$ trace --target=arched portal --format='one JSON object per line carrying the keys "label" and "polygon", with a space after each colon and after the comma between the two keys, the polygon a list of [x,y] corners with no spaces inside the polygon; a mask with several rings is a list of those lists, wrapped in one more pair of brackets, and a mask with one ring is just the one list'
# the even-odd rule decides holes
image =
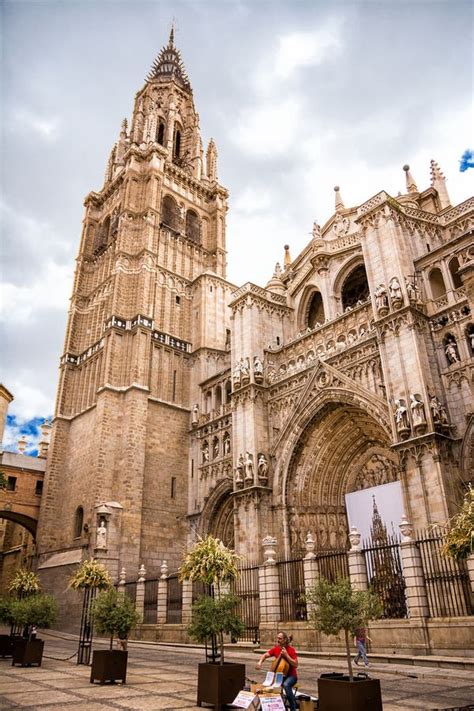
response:
{"label": "arched portal", "polygon": [[292,555],[304,552],[304,541],[308,531],[312,533],[320,550],[347,548],[348,527],[345,503],[345,495],[357,490],[392,482],[399,478],[399,467],[398,456],[390,449],[391,439],[386,415],[381,405],[379,417],[373,403],[366,403],[371,407],[365,407],[363,401],[339,390],[339,394],[325,393],[314,407],[311,414],[307,411],[306,421],[296,426],[285,472],[281,472],[281,494],[287,514],[286,548]]}
{"label": "arched portal", "polygon": [[229,479],[225,478],[217,483],[215,487],[210,493],[203,510],[200,523],[200,535],[203,536],[210,534],[222,540],[227,547],[234,548],[235,539],[234,532],[234,501],[231,495],[232,491],[232,486]]}

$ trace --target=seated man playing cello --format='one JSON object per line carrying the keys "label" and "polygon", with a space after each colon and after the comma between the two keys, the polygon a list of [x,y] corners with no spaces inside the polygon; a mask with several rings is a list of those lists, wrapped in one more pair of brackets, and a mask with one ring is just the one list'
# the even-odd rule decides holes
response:
{"label": "seated man playing cello", "polygon": [[276,658],[272,665],[272,671],[276,673],[280,672],[284,674],[283,684],[288,702],[291,711],[296,711],[297,707],[293,687],[297,681],[297,674],[296,669],[298,665],[298,660],[296,650],[290,644],[292,638],[288,636],[285,632],[279,632],[277,636],[277,645],[263,654],[256,665],[256,669],[261,669],[263,662],[268,658]]}

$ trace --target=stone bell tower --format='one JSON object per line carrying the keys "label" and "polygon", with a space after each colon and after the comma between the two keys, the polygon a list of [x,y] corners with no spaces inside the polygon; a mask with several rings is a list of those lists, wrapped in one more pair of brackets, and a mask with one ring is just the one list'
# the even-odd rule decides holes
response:
{"label": "stone bell tower", "polygon": [[[190,422],[190,397],[196,383],[209,376],[202,349],[225,350],[226,322],[224,298],[207,281],[224,281],[226,268],[225,225],[227,191],[217,183],[217,149],[211,138],[205,159],[191,85],[171,31],[168,43],[155,60],[142,89],[136,94],[131,125],[124,120],[108,161],[102,190],[88,193],[60,372],[57,400],[38,534],[39,566],[43,578],[89,554],[105,560],[114,575],[123,565],[133,577],[142,562],[152,576],[165,558],[171,564],[180,562],[185,536],[189,458],[187,438]],[[213,323],[221,328],[203,328]]]}

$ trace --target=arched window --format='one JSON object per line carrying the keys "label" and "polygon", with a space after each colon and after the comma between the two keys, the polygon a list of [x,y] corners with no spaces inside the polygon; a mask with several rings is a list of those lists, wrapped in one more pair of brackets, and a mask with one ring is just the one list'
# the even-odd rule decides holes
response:
{"label": "arched window", "polygon": [[219,384],[217,387],[216,385],[215,396],[215,402],[216,410],[220,408],[222,404],[222,392],[221,387]]}
{"label": "arched window", "polygon": [[206,413],[210,413],[212,410],[212,394],[210,390],[206,392],[206,397],[205,395],[206,401]]}
{"label": "arched window", "polygon": [[364,265],[359,265],[348,275],[344,281],[341,291],[342,307],[344,312],[349,306],[352,308],[367,300],[369,297],[369,289],[366,272]]}
{"label": "arched window", "polygon": [[226,393],[226,403],[229,403],[231,399],[232,389],[232,385],[230,380],[226,381],[225,391]]}
{"label": "arched window", "polygon": [[313,328],[318,324],[323,324],[325,319],[324,307],[321,294],[319,292],[315,292],[312,296],[309,305],[308,309],[307,326]]}
{"label": "arched window", "polygon": [[175,128],[174,138],[173,153],[173,157],[175,158],[179,158],[181,154],[181,131],[180,129],[177,125]]}
{"label": "arched window", "polygon": [[108,242],[109,237],[110,225],[110,216],[107,216],[96,228],[94,238],[93,250],[94,254],[98,254],[103,251],[106,247]]}
{"label": "arched window", "polygon": [[441,272],[439,268],[433,268],[429,275],[429,281],[431,290],[432,298],[436,299],[442,296],[446,293],[446,289],[443,277]]}
{"label": "arched window", "polygon": [[463,283],[461,278],[458,273],[459,267],[459,261],[455,256],[449,263],[449,269],[451,276],[452,282],[455,289],[462,287]]}
{"label": "arched window", "polygon": [[468,352],[470,352],[472,356],[473,354],[474,356],[474,324],[468,324],[468,325],[465,331],[468,345]]}
{"label": "arched window", "polygon": [[165,127],[164,123],[160,120],[157,130],[157,134],[156,138],[157,142],[161,145],[164,145],[164,133]]}
{"label": "arched window", "polygon": [[78,506],[75,512],[74,523],[74,538],[79,538],[82,534],[84,514],[83,506]]}
{"label": "arched window", "polygon": [[167,195],[163,197],[162,205],[162,209],[161,220],[162,224],[176,231],[180,230],[179,229],[179,210],[176,202],[171,196]]}
{"label": "arched window", "polygon": [[185,232],[186,238],[196,244],[201,244],[201,228],[200,219],[196,212],[192,210],[188,210],[186,214],[186,219]]}

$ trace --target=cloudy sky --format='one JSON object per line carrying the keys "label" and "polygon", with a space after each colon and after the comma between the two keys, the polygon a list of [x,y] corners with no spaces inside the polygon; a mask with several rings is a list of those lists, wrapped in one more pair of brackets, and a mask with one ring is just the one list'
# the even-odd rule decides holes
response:
{"label": "cloudy sky", "polygon": [[264,286],[283,255],[283,244],[289,243],[294,258],[308,241],[313,219],[323,224],[333,212],[334,185],[339,184],[346,205],[357,205],[382,189],[394,194],[404,189],[403,163],[409,163],[420,190],[429,186],[429,159],[436,158],[446,174],[452,202],[457,204],[473,193],[474,170],[459,172],[459,160],[465,149],[473,147],[473,5],[471,0],[360,0],[353,2],[322,0],[207,0],[169,1],[68,0],[48,1],[2,0],[3,87],[1,237],[0,379],[14,394],[4,445],[10,449],[24,427],[31,441],[32,419],[52,415],[75,258],[78,249],[85,194],[102,186],[106,162],[123,118],[130,118],[134,96],[168,35],[172,20],[176,21],[176,39],[193,87],[204,143],[212,136],[219,150],[218,179],[230,190],[228,225],[229,279],[238,285],[248,280]]}

